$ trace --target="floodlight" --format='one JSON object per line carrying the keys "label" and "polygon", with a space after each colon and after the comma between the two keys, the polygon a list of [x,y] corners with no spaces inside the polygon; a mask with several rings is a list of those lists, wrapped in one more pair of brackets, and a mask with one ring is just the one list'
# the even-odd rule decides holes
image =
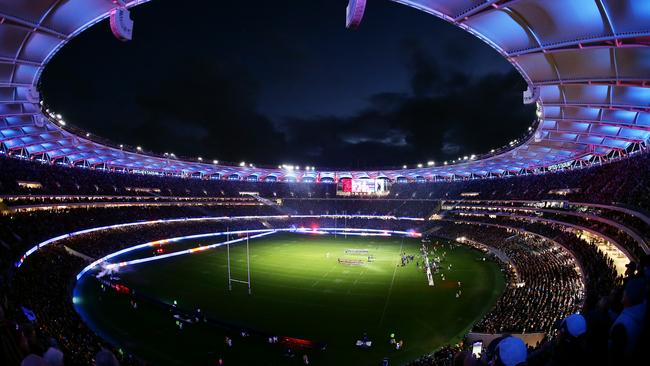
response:
{"label": "floodlight", "polygon": [[122,0],[117,0],[112,2],[117,6],[110,11],[110,19],[109,17],[110,28],[114,36],[118,39],[122,41],[129,41],[132,39],[133,25],[133,21],[130,17],[130,12],[126,5],[126,1]]}

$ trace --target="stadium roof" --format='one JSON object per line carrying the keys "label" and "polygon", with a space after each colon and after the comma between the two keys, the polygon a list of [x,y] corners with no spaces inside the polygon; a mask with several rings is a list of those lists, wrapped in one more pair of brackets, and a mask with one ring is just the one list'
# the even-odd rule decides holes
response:
{"label": "stadium roof", "polygon": [[[174,174],[210,175],[263,178],[270,176],[284,178],[360,176],[417,179],[498,175],[552,167],[628,151],[646,145],[650,137],[650,0],[392,0],[424,11],[466,30],[487,43],[512,63],[529,85],[528,102],[537,102],[541,120],[528,140],[517,144],[507,151],[451,165],[398,170],[341,172],[297,171],[230,166],[184,161],[123,150],[85,138],[64,129],[54,116],[45,116],[41,110],[36,86],[46,64],[68,41],[87,28],[108,17],[117,5],[112,0],[0,0],[0,140],[3,150],[31,157],[38,157],[69,164]],[[124,0],[128,8],[149,0]],[[366,0],[355,0],[355,7],[362,10]],[[356,11],[354,16],[361,17],[364,11]]]}

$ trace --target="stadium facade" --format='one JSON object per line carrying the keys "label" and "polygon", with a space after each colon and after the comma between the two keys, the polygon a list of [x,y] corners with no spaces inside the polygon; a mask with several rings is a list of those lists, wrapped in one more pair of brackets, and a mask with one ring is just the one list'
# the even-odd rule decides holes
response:
{"label": "stadium facade", "polygon": [[[238,180],[307,181],[334,180],[344,177],[386,178],[395,181],[432,181],[442,179],[462,179],[538,172],[591,165],[646,149],[650,136],[650,28],[650,1],[643,0],[393,0],[426,12],[451,23],[483,40],[509,61],[529,84],[524,96],[524,103],[537,103],[538,118],[526,138],[483,156],[461,158],[458,162],[418,168],[374,171],[329,171],[233,166],[175,159],[171,156],[158,156],[137,150],[131,151],[86,137],[65,126],[65,121],[43,107],[38,91],[40,76],[49,61],[66,43],[89,27],[109,17],[113,32],[128,40],[130,25],[126,9],[144,3],[149,0],[114,1],[104,0],[34,0],[28,1],[0,0],[0,142],[3,153],[48,162],[138,173]],[[353,1],[355,13],[348,23],[359,24],[365,1]]]}

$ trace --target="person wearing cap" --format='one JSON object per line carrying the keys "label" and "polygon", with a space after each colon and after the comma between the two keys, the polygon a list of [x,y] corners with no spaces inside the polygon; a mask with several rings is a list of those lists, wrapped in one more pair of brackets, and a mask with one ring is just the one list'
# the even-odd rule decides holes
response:
{"label": "person wearing cap", "polygon": [[580,314],[572,314],[567,317],[560,323],[558,336],[552,348],[552,355],[549,365],[564,365],[568,366],[585,364],[585,360],[587,359],[586,344],[587,323],[585,317]]}
{"label": "person wearing cap", "polygon": [[631,278],[635,276],[636,271],[637,267],[637,263],[633,261],[631,261],[625,265],[626,269],[624,275],[624,277],[629,278]]}
{"label": "person wearing cap", "polygon": [[526,344],[519,338],[509,335],[505,335],[492,341],[488,347],[488,365],[497,366],[521,366],[526,364],[528,352]]}

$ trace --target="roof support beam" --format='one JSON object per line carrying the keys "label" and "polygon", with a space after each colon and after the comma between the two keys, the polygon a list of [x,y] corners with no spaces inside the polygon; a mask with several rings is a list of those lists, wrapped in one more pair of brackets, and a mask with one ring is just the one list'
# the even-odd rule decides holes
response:
{"label": "roof support beam", "polygon": [[0,63],[16,64],[20,64],[25,65],[37,67],[42,67],[42,64],[41,64],[37,62],[30,61],[17,58],[15,59],[4,57],[0,57]]}
{"label": "roof support beam", "polygon": [[559,103],[554,103],[544,103],[544,106],[570,107],[576,107],[595,108],[611,110],[618,110],[636,112],[650,112],[650,107],[646,107],[626,105],[615,105],[601,104],[579,103],[573,102]]}
{"label": "roof support beam", "polygon": [[[583,145],[586,147],[590,146],[600,147],[613,150],[623,150],[623,148],[615,146],[608,145],[600,143],[590,143],[580,142],[572,140],[568,140],[553,138],[544,138],[543,141],[557,142],[562,143],[566,143],[579,145]],[[581,151],[586,151],[587,149],[585,148],[585,149]]]}
{"label": "roof support beam", "polygon": [[13,88],[19,87],[28,88],[32,87],[32,84],[22,83],[8,82],[0,82],[0,87],[15,87]]}
{"label": "roof support beam", "polygon": [[[650,131],[650,126],[646,126],[633,124],[626,124],[607,121],[592,120],[580,119],[553,118],[549,118],[546,120],[553,121],[569,122],[582,123],[587,123],[593,126],[609,126],[639,130],[646,131]],[[552,129],[543,129],[549,131]]]}
{"label": "roof support beam", "polygon": [[61,39],[67,39],[68,35],[49,28],[36,23],[31,22],[9,15],[5,13],[0,12],[0,17],[10,21],[13,23],[31,31],[31,32],[38,31],[52,35],[57,37]]}
{"label": "roof support beam", "polygon": [[477,6],[458,15],[455,15],[453,19],[455,23],[461,23],[471,18],[471,17],[484,12],[489,11],[492,9],[496,9],[506,7],[522,0],[484,0],[484,4]]}
{"label": "roof support beam", "polygon": [[[555,129],[551,130],[545,130],[543,131],[561,133],[575,134],[579,137],[584,136],[590,137],[591,136],[597,137],[603,139],[610,139],[623,141],[627,142],[636,143],[644,142],[644,140],[640,138],[635,138],[623,137],[616,135],[612,135],[602,134],[590,132],[580,132],[568,130],[560,130]],[[586,142],[582,142],[578,140],[572,140],[578,143],[588,143]]]}
{"label": "roof support beam", "polygon": [[33,116],[39,114],[39,112],[28,112],[24,113],[5,113],[4,114],[0,113],[0,118],[12,117],[29,116]]}
{"label": "roof support beam", "polygon": [[511,58],[540,53],[549,53],[570,52],[585,49],[620,48],[627,48],[650,47],[648,43],[639,42],[638,39],[642,37],[646,37],[650,36],[650,32],[643,32],[631,37],[620,37],[616,35],[611,35],[602,37],[598,37],[554,43],[550,45],[541,45],[537,47],[511,52],[506,55]]}
{"label": "roof support beam", "polygon": [[536,81],[535,85],[539,86],[570,85],[610,85],[621,86],[644,87],[650,87],[650,79],[636,78],[619,78],[614,77],[610,78],[588,79],[576,78],[578,79],[564,79],[560,82],[556,81]]}

